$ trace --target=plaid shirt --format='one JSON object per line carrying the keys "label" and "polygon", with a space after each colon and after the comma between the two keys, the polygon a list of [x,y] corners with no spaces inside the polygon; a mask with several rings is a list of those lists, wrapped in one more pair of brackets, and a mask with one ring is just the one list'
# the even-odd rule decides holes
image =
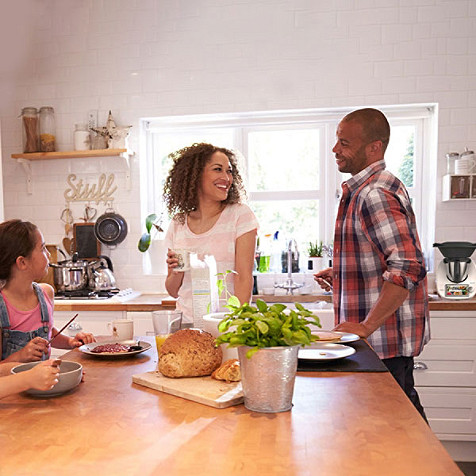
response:
{"label": "plaid shirt", "polygon": [[384,281],[388,281],[408,289],[409,295],[400,308],[385,321],[383,325],[367,338],[380,358],[418,355],[430,337],[425,264],[417,232],[415,219],[408,194],[402,182],[385,169],[385,162],[382,160],[371,165],[342,184],[343,194],[340,203],[335,227],[333,273],[333,288],[336,323],[346,321],[359,323],[364,320],[379,297]]}

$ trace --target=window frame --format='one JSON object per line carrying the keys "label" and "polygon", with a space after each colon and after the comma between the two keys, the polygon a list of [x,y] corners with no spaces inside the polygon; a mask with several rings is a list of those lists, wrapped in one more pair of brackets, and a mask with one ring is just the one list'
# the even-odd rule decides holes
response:
{"label": "window frame", "polygon": [[[244,181],[248,192],[249,201],[266,201],[304,199],[319,199],[319,210],[328,210],[332,213],[319,213],[318,222],[321,238],[328,243],[332,242],[338,201],[341,191],[341,183],[348,178],[337,170],[332,149],[335,143],[335,136],[338,123],[348,113],[358,108],[329,108],[325,109],[306,109],[194,115],[145,118],[141,120],[141,148],[144,152],[141,156],[141,213],[142,219],[153,211],[163,211],[163,205],[154,167],[153,151],[154,143],[162,133],[174,133],[181,134],[192,131],[210,132],[219,129],[230,129],[233,136],[234,148],[242,152],[245,159]],[[279,191],[250,191],[248,187],[248,150],[247,136],[250,132],[273,129],[307,128],[318,127],[322,137],[319,153],[321,160],[318,188],[309,190]],[[436,206],[436,164],[438,105],[434,103],[385,106],[375,106],[387,115],[391,127],[410,124],[415,126],[414,151],[414,186],[408,188],[409,194],[413,199],[415,213],[417,218],[417,225],[429,270],[433,269],[433,248]]]}

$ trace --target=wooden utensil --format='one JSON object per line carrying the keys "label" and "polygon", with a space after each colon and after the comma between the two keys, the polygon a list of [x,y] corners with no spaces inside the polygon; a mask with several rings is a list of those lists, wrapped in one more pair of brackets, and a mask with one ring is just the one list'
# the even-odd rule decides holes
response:
{"label": "wooden utensil", "polygon": [[48,343],[51,344],[51,343],[62,331],[66,329],[68,325],[72,323],[75,318],[80,314],[78,312],[74,317],[63,326],[58,332],[58,333],[49,340]]}

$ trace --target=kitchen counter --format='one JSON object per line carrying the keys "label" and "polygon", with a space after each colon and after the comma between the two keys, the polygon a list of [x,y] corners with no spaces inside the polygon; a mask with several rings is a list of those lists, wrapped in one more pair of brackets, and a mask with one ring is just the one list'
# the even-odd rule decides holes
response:
{"label": "kitchen counter", "polygon": [[[143,294],[125,302],[117,302],[112,299],[108,300],[55,300],[55,310],[60,311],[138,311],[151,311],[175,307],[175,300],[166,294]],[[261,295],[253,296],[253,301],[259,298],[269,303],[276,302],[288,303],[293,302],[308,303],[320,301],[332,302],[332,296],[327,294],[321,294],[317,295],[287,295],[283,296]],[[454,310],[469,311],[476,310],[476,298],[461,301],[447,300],[437,297],[430,299],[429,304],[430,310]]]}
{"label": "kitchen counter", "polygon": [[346,476],[350,474],[381,475],[461,475],[460,470],[408,400],[389,373],[349,373],[319,372],[299,373],[296,382],[292,411],[275,414],[252,413],[242,405],[221,409],[216,409],[143,387],[132,383],[131,375],[156,369],[157,353],[154,348],[133,357],[108,359],[84,355],[77,349],[68,353],[63,359],[81,362],[86,372],[85,381],[68,394],[56,398],[40,399],[21,394],[0,400],[1,423],[0,430],[0,448],[1,474],[35,475],[40,474],[97,475],[101,474],[162,475],[204,474],[209,475],[237,474]]}

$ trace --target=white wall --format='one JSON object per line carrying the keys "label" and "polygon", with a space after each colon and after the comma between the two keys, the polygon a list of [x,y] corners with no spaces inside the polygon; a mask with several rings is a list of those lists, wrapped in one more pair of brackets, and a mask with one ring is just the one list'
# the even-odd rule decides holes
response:
{"label": "white wall", "polygon": [[[126,218],[130,229],[126,241],[110,253],[116,266],[119,285],[145,290],[163,290],[162,280],[142,276],[142,256],[135,248],[141,230],[139,198],[139,123],[140,117],[295,108],[353,106],[433,102],[439,103],[438,177],[445,173],[445,152],[476,148],[476,1],[470,0],[145,0],[20,0],[1,3],[0,51],[2,55],[0,96],[3,149],[3,179],[5,195],[5,218],[21,217],[38,223],[49,243],[60,243],[65,233],[59,218],[64,202],[67,175],[74,172],[89,182],[100,172],[115,173],[120,192],[116,193],[115,210]],[[125,190],[124,164],[118,158],[43,161],[32,165],[34,194],[27,195],[24,171],[9,155],[21,151],[20,114],[21,107],[49,105],[55,107],[59,149],[71,150],[73,124],[85,120],[88,109],[98,109],[103,124],[110,108],[120,126],[132,124],[131,146],[137,153],[132,162],[132,190]],[[441,184],[438,180],[436,240],[476,240],[476,202],[441,203]],[[77,205],[76,217],[83,205]]]}

